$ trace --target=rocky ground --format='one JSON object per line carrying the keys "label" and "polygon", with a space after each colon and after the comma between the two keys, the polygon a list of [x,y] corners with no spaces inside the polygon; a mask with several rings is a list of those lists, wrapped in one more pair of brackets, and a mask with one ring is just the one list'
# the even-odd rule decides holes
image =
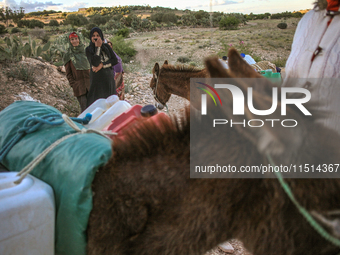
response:
{"label": "rocky ground", "polygon": [[[0,111],[12,103],[17,100],[33,100],[53,106],[62,112],[71,116],[75,116],[79,115],[80,111],[77,100],[73,95],[72,89],[70,87],[63,69],[37,59],[32,59],[28,58],[18,63],[1,64],[0,81]],[[135,73],[125,73],[124,77],[125,83],[130,88],[126,95],[126,100],[132,105],[139,104],[143,105],[155,103],[152,92],[149,85],[152,75],[144,73],[137,72]],[[187,100],[173,95],[168,103],[169,114],[174,114],[183,110],[188,103]]]}

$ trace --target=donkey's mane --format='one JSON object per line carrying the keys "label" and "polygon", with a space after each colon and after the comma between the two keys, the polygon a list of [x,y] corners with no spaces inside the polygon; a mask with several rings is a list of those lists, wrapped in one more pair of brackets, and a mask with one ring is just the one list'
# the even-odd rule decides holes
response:
{"label": "donkey's mane", "polygon": [[169,122],[164,118],[158,118],[158,125],[153,122],[144,122],[138,123],[138,129],[132,128],[123,133],[125,134],[124,140],[118,138],[114,140],[113,150],[115,155],[114,157],[120,160],[129,161],[132,154],[137,158],[143,158],[157,155],[165,150],[169,150],[174,153],[173,149],[180,144],[184,146],[190,142],[190,113],[189,108],[186,108],[184,114],[183,112]]}
{"label": "donkey's mane", "polygon": [[195,67],[191,66],[179,65],[173,66],[175,65],[163,65],[162,68],[162,70],[173,72],[200,72],[205,69],[199,69]]}

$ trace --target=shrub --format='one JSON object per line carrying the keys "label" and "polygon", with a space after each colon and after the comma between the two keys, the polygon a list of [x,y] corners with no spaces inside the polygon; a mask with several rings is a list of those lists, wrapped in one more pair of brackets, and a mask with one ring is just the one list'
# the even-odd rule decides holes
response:
{"label": "shrub", "polygon": [[219,25],[220,29],[229,30],[236,30],[238,26],[241,22],[239,19],[233,16],[225,16],[220,20]]}
{"label": "shrub", "polygon": [[34,82],[34,67],[28,65],[22,64],[20,64],[10,69],[7,73],[7,77],[10,77],[25,81],[32,83]]}
{"label": "shrub", "polygon": [[59,24],[57,20],[50,20],[49,24],[47,25],[52,26],[59,26]]}
{"label": "shrub", "polygon": [[98,14],[95,15],[94,14],[91,18],[90,16],[90,23],[96,24],[96,26],[103,25],[107,22],[107,19],[105,17]]}
{"label": "shrub", "polygon": [[19,29],[15,27],[11,30],[11,34],[17,33],[22,31],[19,30],[21,29]]}
{"label": "shrub", "polygon": [[14,27],[14,25],[13,24],[9,24],[9,27]]}
{"label": "shrub", "polygon": [[5,26],[0,24],[0,34],[6,33],[7,31],[5,27]]}
{"label": "shrub", "polygon": [[113,43],[113,49],[121,58],[124,63],[125,63],[129,62],[131,58],[135,56],[137,52],[131,41],[127,42],[126,42],[122,36],[117,36],[109,40]]}
{"label": "shrub", "polygon": [[129,35],[129,29],[127,28],[122,28],[124,29],[119,29],[116,34],[117,36],[121,36],[125,38],[127,38]]}
{"label": "shrub", "polygon": [[152,14],[150,17],[151,21],[157,21],[155,22],[160,23],[162,22],[162,18],[164,13],[157,12],[157,13]]}
{"label": "shrub", "polygon": [[43,28],[45,24],[42,22],[38,20],[32,19],[34,20],[29,20],[28,27],[31,28],[40,27],[38,28]]}
{"label": "shrub", "polygon": [[178,58],[177,61],[183,63],[191,62],[189,61],[191,60],[187,57],[182,56]]}
{"label": "shrub", "polygon": [[29,20],[21,20],[19,21],[18,21],[17,25],[19,28],[28,27],[29,25]]}
{"label": "shrub", "polygon": [[276,26],[281,29],[286,29],[287,27],[287,23],[281,22],[283,23],[280,23]]}
{"label": "shrub", "polygon": [[90,23],[86,25],[86,29],[89,30],[90,30],[95,27],[96,27],[96,24],[92,23]]}
{"label": "shrub", "polygon": [[177,16],[173,13],[164,13],[166,14],[162,15],[162,19],[161,21],[165,23],[177,23]]}
{"label": "shrub", "polygon": [[85,25],[89,23],[86,17],[82,15],[76,14],[69,14],[64,22],[64,25],[68,25],[69,24],[73,26],[77,26],[77,27]]}
{"label": "shrub", "polygon": [[81,29],[81,33],[85,38],[89,38],[90,36],[90,31],[85,29],[83,29],[82,31]]}

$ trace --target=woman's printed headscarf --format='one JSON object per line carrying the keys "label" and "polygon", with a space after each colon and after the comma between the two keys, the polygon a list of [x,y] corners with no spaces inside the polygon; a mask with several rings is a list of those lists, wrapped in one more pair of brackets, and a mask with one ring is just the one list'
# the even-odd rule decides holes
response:
{"label": "woman's printed headscarf", "polygon": [[[71,60],[76,70],[88,70],[90,69],[90,65],[87,58],[85,54],[85,46],[81,43],[81,39],[75,32],[71,32],[68,37],[69,39],[69,46],[68,50],[64,56],[63,59],[64,66],[65,65]],[[71,43],[70,39],[74,37],[78,37],[79,39],[79,45],[74,47]]]}

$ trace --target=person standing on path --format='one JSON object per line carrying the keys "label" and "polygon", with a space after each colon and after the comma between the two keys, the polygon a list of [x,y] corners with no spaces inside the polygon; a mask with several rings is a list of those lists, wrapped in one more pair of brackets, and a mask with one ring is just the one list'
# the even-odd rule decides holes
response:
{"label": "person standing on path", "polygon": [[90,76],[90,90],[87,97],[87,106],[91,105],[95,101],[100,98],[106,98],[113,94],[117,94],[116,90],[115,83],[112,71],[112,67],[118,63],[118,61],[115,55],[110,46],[106,43],[104,43],[104,39],[102,31],[97,27],[91,28],[90,37],[91,43],[86,49],[86,55],[91,67]]}
{"label": "person standing on path", "polygon": [[75,32],[69,33],[69,47],[66,53],[63,58],[63,62],[65,67],[67,79],[68,79],[69,83],[73,90],[74,95],[77,99],[80,105],[81,111],[82,113],[86,109],[87,105],[87,95],[90,88],[90,64],[89,64],[85,54],[85,49],[84,45],[80,41],[79,36]]}

